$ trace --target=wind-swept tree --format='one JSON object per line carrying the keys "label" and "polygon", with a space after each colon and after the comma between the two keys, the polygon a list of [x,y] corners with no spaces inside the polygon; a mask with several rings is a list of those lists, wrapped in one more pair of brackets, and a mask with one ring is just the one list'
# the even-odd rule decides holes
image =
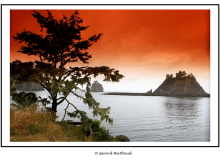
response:
{"label": "wind-swept tree", "polygon": [[[41,33],[45,28],[46,35],[41,34],[41,36],[30,31],[24,31],[14,36],[14,40],[18,40],[20,43],[25,41],[25,46],[22,46],[18,52],[29,55],[33,55],[39,58],[33,62],[22,62],[18,60],[11,63],[11,79],[15,79],[16,83],[21,83],[25,81],[40,83],[50,94],[49,98],[52,100],[52,111],[57,112],[58,105],[65,101],[68,103],[67,108],[70,104],[76,109],[73,113],[67,113],[71,116],[81,118],[82,123],[89,120],[86,115],[86,113],[78,109],[74,104],[67,99],[67,96],[71,93],[80,98],[83,99],[83,102],[93,109],[93,116],[101,115],[101,120],[105,120],[112,124],[112,120],[108,115],[111,107],[105,108],[99,108],[99,103],[95,101],[90,91],[91,83],[91,76],[95,77],[101,74],[105,76],[104,81],[117,82],[125,76],[119,74],[119,70],[112,69],[106,66],[96,67],[90,67],[86,66],[80,67],[72,67],[66,68],[65,66],[68,64],[80,61],[87,65],[92,55],[85,51],[93,44],[99,40],[102,34],[95,35],[85,40],[81,36],[81,32],[87,29],[89,26],[80,26],[83,21],[78,15],[79,13],[76,11],[68,18],[64,16],[61,20],[55,20],[50,11],[48,11],[48,17],[42,16],[39,12],[35,11],[31,14],[36,18],[41,28]],[[86,84],[85,97],[79,95],[72,90],[79,89]],[[58,98],[58,93],[62,96]]]}

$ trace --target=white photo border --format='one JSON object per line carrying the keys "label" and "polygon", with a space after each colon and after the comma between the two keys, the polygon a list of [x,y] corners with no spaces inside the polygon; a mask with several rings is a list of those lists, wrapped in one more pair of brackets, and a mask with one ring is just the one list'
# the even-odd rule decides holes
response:
{"label": "white photo border", "polygon": [[[2,118],[2,139],[1,144],[3,147],[10,146],[33,146],[38,147],[53,146],[62,147],[60,146],[71,147],[77,147],[81,146],[88,147],[102,146],[115,147],[127,147],[131,146],[133,147],[137,146],[142,147],[170,147],[178,147],[201,146],[205,147],[212,146],[219,146],[219,99],[218,101],[219,93],[219,69],[218,71],[219,63],[219,46],[218,48],[219,40],[219,16],[218,18],[219,10],[218,5],[203,5],[199,4],[195,5],[190,4],[164,5],[125,5],[78,5],[35,5],[29,4],[31,5],[2,5],[2,78],[2,93],[5,95],[2,95],[2,104],[1,108],[2,110],[1,114]],[[30,10],[35,9],[48,10],[54,9],[58,10],[71,9],[75,10],[76,9],[80,10],[81,9],[95,10],[100,9],[102,10],[107,9],[148,9],[155,10],[166,9],[168,10],[173,9],[177,10],[179,9],[206,10],[210,10],[210,65],[210,131],[210,142],[132,142],[128,143],[116,142],[107,142],[103,143],[99,142],[67,142],[17,142],[10,142],[10,110],[8,106],[10,106],[10,94],[9,90],[10,86],[10,47],[10,9],[23,10]],[[216,76],[218,73],[218,79]]]}

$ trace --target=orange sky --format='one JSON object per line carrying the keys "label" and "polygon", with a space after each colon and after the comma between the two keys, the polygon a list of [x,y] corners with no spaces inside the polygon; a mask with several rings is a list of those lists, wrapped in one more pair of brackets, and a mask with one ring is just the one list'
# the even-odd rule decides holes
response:
{"label": "orange sky", "polygon": [[[210,10],[79,10],[79,15],[84,21],[83,25],[90,26],[86,31],[82,32],[82,37],[87,38],[95,34],[103,33],[102,38],[88,50],[93,56],[88,66],[108,66],[119,70],[126,77],[119,83],[105,83],[101,81],[102,77],[97,78],[103,85],[105,91],[119,91],[144,92],[153,89],[153,91],[163,82],[166,74],[174,74],[180,70],[184,70],[188,73],[193,73],[204,90],[209,93],[210,69]],[[35,60],[35,56],[28,56],[18,52],[21,44],[13,40],[12,36],[24,30],[31,31],[40,34],[40,28],[35,18],[31,14],[32,10],[10,10],[10,33],[11,37],[10,42],[10,61],[17,59],[24,61]],[[68,17],[75,12],[72,10],[50,10],[53,15],[56,19],[61,19],[64,15]],[[47,12],[44,10],[38,11],[47,17]],[[81,66],[78,62],[76,65]]]}

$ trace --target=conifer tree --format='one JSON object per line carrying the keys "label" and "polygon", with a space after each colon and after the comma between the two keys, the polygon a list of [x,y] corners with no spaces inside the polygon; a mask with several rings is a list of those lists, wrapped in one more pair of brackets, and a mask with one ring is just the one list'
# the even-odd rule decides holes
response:
{"label": "conifer tree", "polygon": [[[85,40],[81,36],[81,32],[87,29],[89,26],[80,26],[83,21],[79,16],[79,13],[76,11],[68,18],[64,16],[61,20],[55,20],[50,11],[47,11],[48,15],[46,18],[38,12],[34,11],[32,14],[39,24],[41,28],[41,33],[45,28],[46,34],[45,36],[36,34],[30,31],[24,31],[14,36],[14,40],[21,42],[25,42],[25,46],[21,46],[21,48],[18,52],[29,55],[33,55],[39,58],[32,62],[22,62],[18,60],[11,63],[11,78],[17,83],[21,83],[26,81],[40,83],[49,93],[49,97],[52,102],[52,111],[57,112],[58,105],[65,101],[68,103],[67,108],[71,105],[75,108],[75,112],[69,113],[69,116],[81,118],[84,128],[90,128],[91,126],[84,122],[91,120],[86,115],[86,113],[78,109],[74,104],[75,103],[70,101],[66,98],[70,93],[82,99],[84,103],[88,105],[93,111],[93,116],[100,116],[101,120],[105,120],[112,124],[112,120],[108,115],[111,108],[99,108],[99,103],[95,101],[90,91],[91,84],[90,81],[92,76],[95,77],[101,74],[105,76],[104,81],[115,82],[119,82],[124,76],[120,74],[118,70],[112,69],[107,66],[93,67],[84,66],[82,67],[72,67],[66,68],[65,66],[68,64],[80,61],[87,65],[89,60],[93,56],[87,52],[87,49],[100,39],[102,34],[95,35]],[[79,95],[72,90],[79,89],[84,85],[86,86],[85,97]],[[58,98],[58,94],[63,95]]]}

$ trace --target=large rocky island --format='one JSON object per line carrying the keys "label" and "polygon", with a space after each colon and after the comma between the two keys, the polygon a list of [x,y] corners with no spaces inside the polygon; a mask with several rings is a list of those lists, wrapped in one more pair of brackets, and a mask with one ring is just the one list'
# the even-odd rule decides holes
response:
{"label": "large rocky island", "polygon": [[185,71],[179,71],[179,73],[176,73],[176,77],[173,77],[172,73],[171,75],[168,74],[167,73],[166,78],[162,84],[153,92],[154,95],[161,96],[178,96],[201,97],[205,97],[210,95],[206,93],[197,81],[194,75],[191,73],[187,75]]}
{"label": "large rocky island", "polygon": [[153,92],[151,90],[145,93],[132,93],[116,92],[112,92],[106,93],[103,95],[121,95],[140,96],[163,96],[182,97],[210,97],[210,94],[207,94],[200,85],[197,81],[195,77],[192,73],[190,73],[187,75],[185,71],[178,71],[180,72],[176,73],[176,77],[172,77],[174,76],[171,74],[170,75],[168,74],[167,73],[166,78],[162,84]]}

